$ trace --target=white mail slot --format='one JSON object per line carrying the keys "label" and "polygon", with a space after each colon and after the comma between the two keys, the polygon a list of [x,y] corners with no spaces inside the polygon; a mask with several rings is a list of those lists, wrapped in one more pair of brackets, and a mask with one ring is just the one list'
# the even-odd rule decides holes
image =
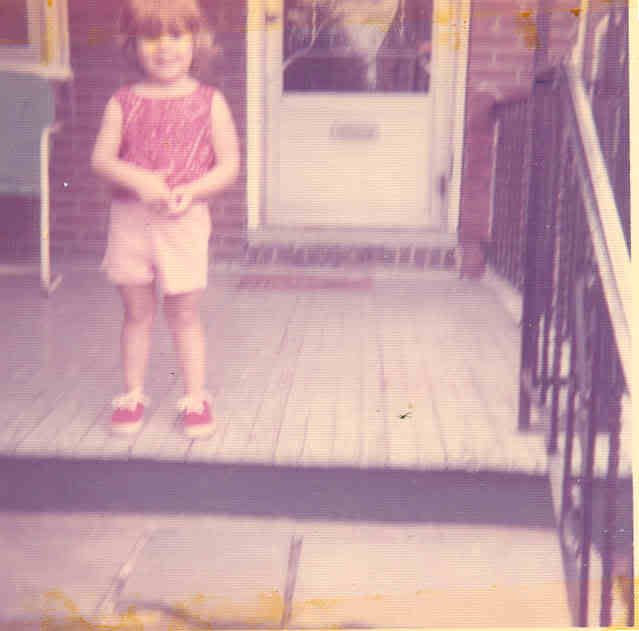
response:
{"label": "white mail slot", "polygon": [[332,123],[330,130],[330,134],[332,138],[344,140],[350,140],[363,141],[377,139],[379,130],[378,125],[374,123],[364,123],[348,122],[346,123]]}

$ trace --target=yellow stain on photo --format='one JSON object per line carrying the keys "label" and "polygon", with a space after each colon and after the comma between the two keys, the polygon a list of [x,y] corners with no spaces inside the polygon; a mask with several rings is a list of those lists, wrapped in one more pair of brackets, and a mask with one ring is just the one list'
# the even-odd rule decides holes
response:
{"label": "yellow stain on photo", "polygon": [[[517,20],[523,20],[527,23],[536,19],[538,12],[533,9],[483,8],[474,6],[472,14],[474,19],[497,17],[513,18]],[[467,16],[459,15],[449,8],[436,8],[433,18],[433,22],[441,26],[459,26],[467,20]],[[349,23],[377,24],[381,27],[386,27],[386,20],[365,15],[369,7],[365,3],[355,12],[346,10],[343,20]],[[254,27],[261,26],[261,19],[264,13],[271,15],[277,14],[278,7],[269,3],[264,7],[259,2],[249,3],[249,28],[252,22],[251,17],[255,18]],[[552,6],[546,11],[550,14],[570,14],[578,19],[584,16],[582,10],[579,5],[571,7],[560,7]],[[326,8],[338,12],[343,12],[342,6],[347,3],[334,2],[326,2]],[[266,25],[267,29],[282,28],[281,20],[268,20]],[[607,5],[620,0],[596,0],[590,7],[591,12],[595,10],[597,3]],[[622,0],[632,9],[636,4],[637,0]],[[372,4],[370,10],[375,10]],[[308,5],[313,5],[309,0]]]}
{"label": "yellow stain on photo", "polygon": [[[251,627],[270,628],[281,627],[286,605],[283,596],[277,589],[260,592],[251,597],[236,601],[199,593],[188,599],[165,605],[141,603],[128,606],[124,611],[99,616],[92,621],[83,615],[74,599],[62,590],[52,589],[43,594],[43,601],[38,612],[32,609],[31,614],[38,614],[40,631],[192,631],[198,629],[213,629],[217,626],[241,628]],[[315,628],[346,629],[364,625],[373,619],[383,621],[382,626],[396,624],[398,612],[404,612],[412,620],[417,615],[426,616],[433,620],[433,626],[445,625],[450,611],[461,598],[466,604],[467,615],[474,616],[474,626],[479,623],[478,616],[489,625],[495,616],[506,616],[512,607],[521,607],[520,591],[523,585],[497,584],[491,582],[482,587],[466,588],[428,587],[409,592],[358,594],[331,597],[309,598],[291,601],[289,627],[293,629],[313,624]],[[614,613],[610,628],[623,628],[631,602],[631,582],[629,576],[616,576],[613,595]],[[521,614],[532,621],[537,605],[562,593],[563,586],[549,581],[526,585],[530,610]],[[590,588],[594,595],[602,588],[598,581],[592,581]]]}

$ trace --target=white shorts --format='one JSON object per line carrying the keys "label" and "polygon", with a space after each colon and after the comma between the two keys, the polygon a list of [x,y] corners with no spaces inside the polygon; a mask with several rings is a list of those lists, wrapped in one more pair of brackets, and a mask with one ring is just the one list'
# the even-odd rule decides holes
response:
{"label": "white shorts", "polygon": [[108,241],[102,267],[110,281],[117,285],[142,285],[157,281],[161,292],[169,295],[189,292],[206,288],[208,273],[208,245],[211,232],[211,222],[208,204],[200,202],[193,204],[187,212],[177,217],[162,216],[139,201],[113,200],[111,208]]}

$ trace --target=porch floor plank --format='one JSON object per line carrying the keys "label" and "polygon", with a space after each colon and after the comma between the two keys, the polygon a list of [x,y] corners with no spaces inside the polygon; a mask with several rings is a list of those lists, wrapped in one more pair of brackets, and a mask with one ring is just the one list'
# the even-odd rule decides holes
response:
{"label": "porch floor plank", "polygon": [[[110,348],[105,348],[94,332],[98,323],[95,317],[90,317],[83,323],[78,315],[78,321],[72,319],[56,318],[53,329],[55,336],[67,342],[57,347],[55,356],[44,357],[44,371],[38,373],[33,381],[20,393],[22,402],[21,409],[16,411],[5,427],[8,431],[3,438],[8,437],[12,444],[9,448],[16,452],[41,455],[55,452],[56,438],[63,432],[69,434],[74,430],[68,424],[75,417],[84,413],[86,400],[91,397],[99,372],[96,366],[104,366],[104,362],[109,363]],[[29,388],[38,394],[28,401]],[[98,384],[97,392],[101,394],[103,384]],[[78,352],[78,346],[85,352]]]}
{"label": "porch floor plank", "polygon": [[406,354],[408,366],[408,376],[413,405],[413,413],[419,439],[421,468],[445,469],[447,465],[447,455],[442,428],[443,416],[436,398],[436,384],[433,379],[432,371],[429,367],[433,337],[433,329],[428,320],[422,317],[424,310],[423,304],[424,296],[415,301],[413,310],[406,310],[411,324]]}
{"label": "porch floor plank", "polygon": [[[270,355],[263,364],[266,370],[264,376],[264,390],[254,399],[255,407],[249,421],[242,459],[249,462],[273,462],[279,426],[294,376],[294,370],[304,333],[304,318],[306,314],[302,300],[291,293],[284,293],[277,296],[285,308],[279,312],[280,321],[273,323],[271,337],[273,344]],[[193,451],[198,447],[196,442]]]}
{"label": "porch floor plank", "polygon": [[[500,470],[544,474],[547,466],[543,432],[517,432],[518,325],[484,285],[458,279],[452,272],[384,273],[365,268],[372,281],[371,287],[240,287],[240,281],[256,267],[214,267],[203,307],[207,331],[207,375],[218,429],[210,439],[193,441],[183,436],[176,424],[175,403],[183,387],[171,338],[163,318],[156,325],[147,386],[152,400],[143,429],[138,436],[123,439],[109,433],[110,400],[122,387],[118,355],[121,311],[118,295],[95,271],[70,271],[58,291],[46,301],[32,285],[0,278],[0,296],[9,303],[7,327],[0,333],[0,351],[8,360],[0,387],[0,454],[80,458],[184,460],[203,462],[244,462],[304,466],[336,466],[429,469]],[[348,270],[317,271],[317,277],[348,275]]]}
{"label": "porch floor plank", "polygon": [[244,368],[241,377],[234,382],[228,383],[227,399],[228,403],[228,411],[223,433],[216,451],[216,457],[221,460],[235,462],[242,462],[246,459],[247,449],[254,426],[260,422],[257,417],[269,380],[284,327],[290,316],[292,305],[289,297],[273,292],[259,292],[252,296],[254,307],[246,312],[246,317],[239,335],[246,338],[242,346],[244,352],[238,361]]}
{"label": "porch floor plank", "polygon": [[66,420],[55,438],[52,445],[56,453],[61,455],[76,451],[77,445],[88,431],[95,425],[96,421],[101,422],[106,414],[111,413],[111,407],[108,402],[103,402],[104,390],[116,390],[120,381],[119,374],[119,355],[115,344],[112,350],[105,359],[107,360],[104,365],[96,366],[97,370],[87,380],[79,393],[80,398],[76,414]]}
{"label": "porch floor plank", "polygon": [[335,434],[329,463],[336,465],[359,465],[361,460],[362,416],[362,367],[360,359],[364,342],[361,327],[362,294],[354,293],[343,296],[338,335],[336,342],[336,369]]}
{"label": "porch floor plank", "polygon": [[[449,467],[458,462],[467,467],[472,461],[472,453],[468,453],[468,445],[465,438],[464,423],[470,412],[476,405],[470,390],[464,389],[464,397],[460,398],[454,383],[459,379],[458,368],[454,355],[457,349],[451,347],[451,338],[439,328],[450,326],[444,322],[439,325],[429,319],[425,324],[420,323],[420,343],[419,352],[422,356],[424,366],[431,389],[430,394],[432,398],[434,411],[438,420],[438,429],[441,439],[445,466]],[[441,290],[429,296],[429,307],[440,314],[442,319],[449,315],[441,310],[446,301],[446,293],[440,294]]]}
{"label": "porch floor plank", "polygon": [[[10,336],[2,340],[3,355],[7,358],[6,365],[11,367],[0,392],[3,403],[0,409],[0,445],[8,450],[14,447],[18,436],[29,432],[50,409],[50,404],[42,401],[44,393],[51,388],[53,381],[63,379],[68,366],[64,364],[55,366],[44,357],[45,350],[41,355],[36,347],[42,343],[37,333],[30,337],[25,334],[16,337]],[[26,316],[32,325],[36,323],[30,317]],[[12,329],[10,321],[7,329]],[[62,347],[55,349],[61,352]],[[58,388],[55,397],[59,394]]]}
{"label": "porch floor plank", "polygon": [[[398,296],[392,303],[383,305],[380,311],[382,353],[384,380],[384,390],[386,397],[388,448],[388,461],[390,466],[397,467],[415,468],[419,467],[418,442],[415,427],[415,421],[412,416],[412,393],[409,388],[405,355],[405,339],[410,333],[410,323],[406,317],[406,310],[411,308],[410,296]],[[423,389],[424,385],[419,383],[418,388]]]}
{"label": "porch floor plank", "polygon": [[366,296],[363,302],[362,320],[361,324],[364,343],[361,356],[362,368],[362,390],[363,410],[362,415],[361,464],[365,467],[386,467],[387,457],[386,413],[382,382],[383,378],[381,363],[381,344],[378,319],[378,305],[374,302],[374,297]]}
{"label": "porch floor plank", "polygon": [[317,375],[312,372],[315,368],[312,361],[321,332],[322,322],[319,312],[322,304],[314,292],[304,304],[309,313],[304,323],[303,336],[298,365],[294,374],[291,389],[283,413],[282,422],[275,447],[274,462],[279,465],[297,465],[302,457],[306,435],[309,413],[309,398],[312,394],[315,379]]}
{"label": "porch floor plank", "polygon": [[[312,337],[313,346],[309,346],[310,359],[309,364],[309,373],[311,377],[305,386],[311,390],[308,394],[308,417],[302,454],[299,462],[313,466],[324,465],[330,462],[336,435],[336,405],[338,385],[338,376],[341,371],[353,371],[353,358],[344,357],[338,347],[340,331],[340,317],[344,307],[339,294],[330,294],[323,297],[321,305],[318,309],[319,321]],[[356,422],[355,418],[350,422]]]}

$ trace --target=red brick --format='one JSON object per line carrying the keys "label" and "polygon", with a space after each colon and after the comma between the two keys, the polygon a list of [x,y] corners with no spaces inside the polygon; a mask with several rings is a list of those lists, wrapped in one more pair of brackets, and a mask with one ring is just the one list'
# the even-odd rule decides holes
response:
{"label": "red brick", "polygon": [[496,52],[497,63],[498,67],[510,68],[512,67],[516,68],[528,65],[532,63],[534,56],[534,49],[523,45],[520,42],[515,46],[494,51]]}
{"label": "red brick", "polygon": [[492,15],[480,16],[475,16],[471,25],[471,36],[474,41],[478,39],[485,40],[490,40],[497,39],[501,36],[503,36],[503,31],[502,27],[503,17],[497,14],[490,14]]}
{"label": "red brick", "polygon": [[460,229],[459,233],[460,239],[469,240],[475,240],[486,239],[489,234],[489,219],[488,215],[489,203],[488,194],[479,201],[475,196],[472,200],[466,199],[467,203],[461,218]]}
{"label": "red brick", "polygon": [[486,266],[484,254],[479,241],[473,240],[462,245],[462,260],[460,268],[460,274],[462,278],[478,279],[482,277],[485,271]]}
{"label": "red brick", "polygon": [[473,4],[472,15],[474,19],[486,19],[494,16],[505,17],[510,17],[522,10],[522,3],[517,0],[476,0]]}

